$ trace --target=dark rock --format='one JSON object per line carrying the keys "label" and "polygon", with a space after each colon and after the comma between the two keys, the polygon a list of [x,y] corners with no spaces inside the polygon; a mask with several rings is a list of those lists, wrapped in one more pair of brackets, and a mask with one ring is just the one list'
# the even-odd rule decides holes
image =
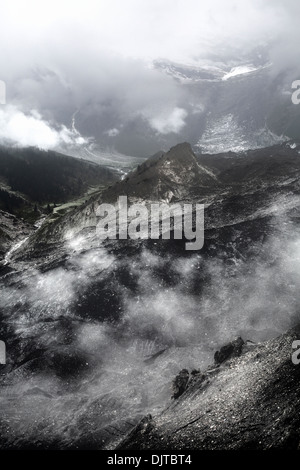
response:
{"label": "dark rock", "polygon": [[220,364],[227,360],[228,359],[234,357],[238,357],[242,352],[242,348],[244,344],[243,338],[239,337],[233,341],[222,347],[220,350],[215,353],[214,358],[216,364]]}
{"label": "dark rock", "polygon": [[177,399],[186,390],[189,379],[189,373],[187,369],[182,369],[179,373],[175,378],[173,382],[173,393],[174,391],[172,398]]}
{"label": "dark rock", "polygon": [[152,355],[148,358],[144,360],[145,364],[149,364],[153,363],[156,359],[157,358],[163,354],[166,350],[166,348],[163,349]]}
{"label": "dark rock", "polygon": [[181,198],[187,192],[187,188],[194,187],[198,187],[205,188],[209,191],[217,186],[217,179],[214,173],[199,163],[190,145],[185,142],[172,147],[167,153],[160,152],[149,159],[128,175],[126,179],[107,189],[103,195],[108,200],[115,200],[119,194],[125,194],[129,197],[151,198],[172,200],[172,197]]}

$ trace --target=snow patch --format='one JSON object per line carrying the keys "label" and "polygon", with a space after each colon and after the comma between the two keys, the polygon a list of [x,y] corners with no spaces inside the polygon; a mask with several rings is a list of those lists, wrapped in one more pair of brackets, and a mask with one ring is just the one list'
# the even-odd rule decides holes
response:
{"label": "snow patch", "polygon": [[246,74],[259,70],[260,69],[253,66],[245,65],[241,66],[234,67],[227,73],[222,77],[222,80],[225,81],[233,77]]}

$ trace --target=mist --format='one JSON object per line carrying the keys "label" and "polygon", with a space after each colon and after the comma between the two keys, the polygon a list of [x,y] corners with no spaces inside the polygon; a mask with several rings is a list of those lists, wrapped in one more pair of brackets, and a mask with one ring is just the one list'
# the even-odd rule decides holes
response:
{"label": "mist", "polygon": [[[163,256],[144,248],[133,256],[119,257],[111,253],[100,243],[91,249],[91,241],[84,236],[66,237],[65,248],[68,255],[66,264],[45,273],[33,268],[12,285],[1,286],[0,307],[3,315],[9,319],[12,337],[16,336],[22,340],[22,348],[13,360],[18,360],[18,354],[26,357],[26,351],[37,351],[8,375],[9,394],[3,391],[1,400],[10,433],[27,435],[28,442],[34,442],[38,436],[48,440],[63,439],[70,444],[79,442],[86,430],[100,446],[112,445],[110,430],[121,436],[128,420],[131,424],[148,413],[156,413],[171,403],[172,380],[181,368],[202,370],[213,362],[213,355],[217,348],[238,335],[254,342],[264,341],[285,331],[293,325],[299,312],[300,249],[298,228],[291,225],[287,228],[281,228],[262,243],[256,241],[250,249],[257,255],[248,260],[237,255],[228,262],[220,257],[206,259],[200,253],[177,256],[170,254]],[[87,304],[85,299],[97,294],[99,283],[106,287],[101,292],[102,299],[108,295],[110,300],[108,313],[103,303]],[[19,397],[12,408],[9,397]],[[70,360],[74,369],[65,372]],[[201,278],[205,289],[198,290]],[[42,362],[34,364],[41,353]],[[35,373],[30,372],[33,366]]]}

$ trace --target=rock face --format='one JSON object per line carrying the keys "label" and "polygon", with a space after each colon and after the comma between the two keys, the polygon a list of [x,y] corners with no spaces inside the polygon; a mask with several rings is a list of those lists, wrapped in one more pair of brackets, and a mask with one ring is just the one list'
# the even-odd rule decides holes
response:
{"label": "rock face", "polygon": [[300,325],[281,336],[255,347],[250,351],[244,353],[239,357],[232,358],[224,364],[209,368],[202,377],[194,378],[180,397],[162,413],[143,423],[143,432],[138,425],[120,445],[120,449],[180,450],[184,449],[207,450],[242,449],[298,449],[300,442],[300,399],[299,395],[300,377],[300,365],[294,365],[291,358],[293,341],[300,338]]}
{"label": "rock face", "polygon": [[237,339],[226,345],[221,348],[220,351],[216,351],[214,358],[216,364],[220,364],[232,357],[239,356],[241,353],[244,342],[242,338],[238,337]]}
{"label": "rock face", "polygon": [[187,369],[182,369],[178,375],[175,378],[173,382],[173,389],[174,393],[173,394],[173,398],[177,399],[186,389],[189,379],[189,373]]}
{"label": "rock face", "polygon": [[182,143],[173,147],[166,153],[158,153],[141,165],[124,180],[105,192],[104,197],[108,199],[114,199],[119,195],[123,194],[130,197],[151,199],[158,200],[166,200],[179,199],[186,196],[196,189],[204,194],[208,191],[211,192],[216,187],[217,179],[213,172],[207,167],[201,164],[197,159],[189,143]]}
{"label": "rock face", "polygon": [[27,237],[34,232],[33,227],[25,221],[16,217],[12,214],[0,210],[0,261],[12,246],[18,241]]}

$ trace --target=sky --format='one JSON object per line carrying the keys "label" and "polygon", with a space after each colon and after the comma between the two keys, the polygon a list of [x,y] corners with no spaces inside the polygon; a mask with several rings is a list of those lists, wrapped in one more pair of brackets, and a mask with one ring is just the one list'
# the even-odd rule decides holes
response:
{"label": "sky", "polygon": [[[299,37],[298,21],[300,9],[299,0],[109,0],[61,1],[12,0],[8,2],[0,0],[0,79],[6,82],[6,105],[0,105],[0,141],[52,148],[62,143],[83,145],[92,136],[96,134],[106,140],[118,136],[124,126],[140,117],[156,135],[176,134],[185,127],[187,111],[183,104],[185,97],[177,82],[152,68],[153,60],[163,58],[187,64],[202,64],[215,58],[225,61],[246,55],[257,45],[268,45],[270,58],[278,70],[297,62]],[[72,116],[79,110],[84,136],[79,135],[72,126]]]}

